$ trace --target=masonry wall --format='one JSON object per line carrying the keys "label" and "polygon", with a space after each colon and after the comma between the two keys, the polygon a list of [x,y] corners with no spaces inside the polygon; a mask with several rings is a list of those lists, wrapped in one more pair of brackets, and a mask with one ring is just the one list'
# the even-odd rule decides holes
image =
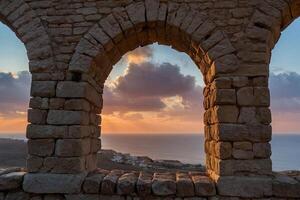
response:
{"label": "masonry wall", "polygon": [[[28,185],[27,181],[31,175],[19,169],[8,169],[0,171],[0,200],[93,200],[126,200],[153,199],[157,200],[162,199],[191,200],[225,200],[240,199],[240,197],[231,197],[220,195],[214,183],[205,173],[197,172],[158,173],[141,172],[116,170],[109,171],[99,169],[91,173],[87,176],[81,176],[80,181],[74,181],[74,179],[63,176],[56,176],[56,179],[62,180],[67,178],[67,184],[61,183],[58,188],[53,185],[54,179],[49,179],[47,187],[49,194],[40,194],[39,192],[42,186],[38,184],[40,180],[48,177],[44,175],[39,177],[34,185]],[[256,194],[256,191],[244,191],[244,199],[270,199],[275,200],[290,199],[288,200],[300,199],[300,173],[280,174],[274,174],[270,194],[266,194],[264,197],[256,198],[249,198],[249,192]],[[227,188],[234,187],[235,190],[240,190],[241,187],[232,185],[228,183]],[[257,188],[262,187],[258,184]]]}
{"label": "masonry wall", "polygon": [[[31,98],[28,113],[29,124],[27,129],[28,147],[27,173],[24,179],[23,189],[28,192],[43,194],[51,193],[50,188],[69,190],[72,182],[78,190],[63,193],[80,193],[84,178],[96,169],[96,153],[101,147],[101,118],[103,85],[113,66],[125,53],[138,47],[156,42],[170,46],[189,55],[202,73],[206,86],[204,90],[204,102],[205,146],[207,175],[214,184],[218,195],[231,197],[250,198],[259,198],[279,196],[272,169],[270,140],[272,135],[269,86],[268,88],[269,64],[272,50],[279,38],[281,31],[300,15],[300,2],[296,0],[181,0],[120,0],[116,1],[90,0],[0,0],[0,20],[8,25],[26,45],[29,61],[29,69],[32,74]],[[296,179],[282,178],[278,182],[293,184],[289,188],[299,187]],[[161,181],[176,183],[176,176],[163,176]],[[120,179],[114,178],[115,182]]]}

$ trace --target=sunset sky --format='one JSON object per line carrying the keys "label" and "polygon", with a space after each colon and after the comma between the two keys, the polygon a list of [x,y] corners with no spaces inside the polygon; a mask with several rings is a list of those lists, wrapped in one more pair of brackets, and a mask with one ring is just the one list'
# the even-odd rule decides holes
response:
{"label": "sunset sky", "polygon": [[[154,44],[143,48],[139,48],[132,52],[127,53],[114,68],[106,83],[104,93],[104,105],[102,126],[104,133],[203,133],[202,117],[203,113],[202,103],[203,99],[202,93],[203,83],[201,74],[193,62],[186,54],[177,52],[169,47]],[[274,132],[281,133],[300,133],[300,66],[299,62],[300,42],[299,34],[300,30],[300,19],[291,25],[284,31],[280,40],[273,52],[270,70],[271,106],[273,120],[272,124]],[[26,125],[26,111],[28,106],[31,76],[28,71],[28,62],[25,47],[8,27],[0,23],[0,133],[24,133]]]}

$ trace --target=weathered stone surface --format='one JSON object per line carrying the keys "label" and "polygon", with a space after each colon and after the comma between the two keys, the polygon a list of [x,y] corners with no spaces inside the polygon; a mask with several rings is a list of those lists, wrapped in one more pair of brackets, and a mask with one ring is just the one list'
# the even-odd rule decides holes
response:
{"label": "weathered stone surface", "polygon": [[122,171],[118,170],[114,170],[104,177],[104,178],[101,185],[101,193],[104,194],[115,194],[117,186],[117,183],[119,178],[123,173]]}
{"label": "weathered stone surface", "polygon": [[101,199],[99,197],[99,195],[91,194],[73,194],[75,195],[71,194],[73,195],[65,195],[66,200],[97,200]]}
{"label": "weathered stone surface", "polygon": [[55,94],[55,90],[56,82],[54,81],[33,81],[31,87],[31,94],[32,96],[45,97],[53,97]]}
{"label": "weathered stone surface", "polygon": [[300,198],[300,182],[291,177],[281,175],[277,175],[273,181],[272,184],[273,191],[273,195],[277,197],[290,198]]}
{"label": "weathered stone surface", "polygon": [[237,92],[237,101],[240,106],[249,106],[254,105],[254,89],[251,87],[242,87],[244,88],[240,88]]}
{"label": "weathered stone surface", "polygon": [[152,174],[144,172],[140,172],[140,174],[137,181],[137,193],[141,196],[146,196],[151,194],[152,180]]}
{"label": "weathered stone surface", "polygon": [[79,193],[81,190],[81,186],[83,182],[86,175],[86,174],[67,175],[65,174],[44,174],[41,173],[37,174],[26,174],[24,178],[23,187],[23,189],[27,192],[31,193],[44,194],[52,194],[59,193],[57,194]]}
{"label": "weathered stone surface", "polygon": [[190,177],[187,173],[177,173],[176,176],[176,186],[177,190],[176,195],[180,197],[187,197],[194,196],[195,194],[194,186],[193,182]]}
{"label": "weathered stone surface", "polygon": [[83,157],[76,157],[64,158],[52,157],[48,157],[44,159],[43,168],[41,169],[45,172],[48,172],[62,174],[60,173],[69,174],[74,174],[79,173],[85,170],[86,169],[85,162],[85,158]]}
{"label": "weathered stone surface", "polygon": [[220,195],[231,196],[239,197],[256,198],[261,198],[265,196],[269,196],[272,195],[272,182],[271,178],[257,177],[241,177],[235,176],[237,177],[220,177],[217,181],[217,185],[218,191]]}
{"label": "weathered stone surface", "polygon": [[195,194],[198,196],[212,196],[216,194],[216,189],[214,184],[213,181],[206,176],[199,175],[195,175],[191,177],[193,178],[192,179],[195,187]]}
{"label": "weathered stone surface", "polygon": [[56,92],[58,97],[77,98],[85,98],[87,99],[96,105],[100,105],[102,101],[100,96],[92,86],[86,82],[59,82],[57,86]]}
{"label": "weathered stone surface", "polygon": [[246,174],[246,175],[250,174],[265,175],[270,175],[272,170],[272,163],[270,159],[259,159],[255,160],[219,160],[215,161],[218,166],[218,174],[222,175],[223,176],[228,176]]}
{"label": "weathered stone surface", "polygon": [[89,117],[88,113],[81,111],[74,111],[56,110],[50,110],[48,114],[47,121],[48,124],[55,125],[88,125],[89,123]]}
{"label": "weathered stone surface", "polygon": [[65,200],[64,196],[62,195],[48,194],[50,195],[46,195],[44,196],[44,200]]}
{"label": "weathered stone surface", "polygon": [[35,125],[31,124],[27,126],[27,132],[26,130],[27,136],[27,138],[34,139],[50,139],[59,138],[63,138],[67,137],[68,133],[68,127],[66,126],[58,126],[40,125]]}
{"label": "weathered stone surface", "polygon": [[255,143],[253,146],[253,148],[254,156],[258,158],[269,158],[271,155],[271,147],[270,143]]}
{"label": "weathered stone surface", "polygon": [[46,122],[47,116],[47,112],[46,110],[30,109],[28,111],[28,122],[35,124],[45,124]]}
{"label": "weathered stone surface", "polygon": [[52,139],[35,139],[33,140],[29,140],[27,144],[28,144],[28,152],[30,155],[41,156],[50,156],[54,153],[55,141]]}
{"label": "weathered stone surface", "polygon": [[123,195],[129,195],[135,193],[136,181],[137,183],[137,177],[135,173],[125,173],[127,174],[123,174],[118,180],[117,187],[117,193]]}
{"label": "weathered stone surface", "polygon": [[21,188],[22,183],[24,175],[27,174],[24,172],[10,172],[12,173],[5,174],[0,176],[0,191],[11,190],[12,190],[16,189]]}
{"label": "weathered stone surface", "polygon": [[94,173],[96,174],[91,174],[87,177],[86,178],[83,185],[83,189],[85,193],[92,193],[96,194],[100,192],[100,189],[101,183],[106,174],[102,173]]}
{"label": "weathered stone surface", "polygon": [[154,194],[160,196],[164,196],[176,194],[176,184],[174,175],[166,173],[155,173],[153,178],[152,185],[152,190]]}
{"label": "weathered stone surface", "polygon": [[86,155],[90,153],[90,146],[91,142],[89,138],[85,139],[69,139],[57,140],[55,150],[55,154],[58,156],[64,157],[68,157],[81,156]]}
{"label": "weathered stone surface", "polygon": [[6,197],[5,200],[29,200],[30,198],[29,194],[26,193],[22,191],[17,191],[19,192],[9,192]]}

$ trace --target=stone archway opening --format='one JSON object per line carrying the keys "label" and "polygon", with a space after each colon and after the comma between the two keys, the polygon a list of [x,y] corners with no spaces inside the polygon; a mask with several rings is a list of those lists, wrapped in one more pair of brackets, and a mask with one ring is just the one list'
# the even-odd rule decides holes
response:
{"label": "stone archway opening", "polygon": [[[300,117],[299,110],[299,96],[298,91],[300,86],[299,82],[300,78],[300,73],[298,61],[299,53],[298,47],[300,43],[298,39],[298,33],[300,29],[300,21],[299,17],[295,17],[282,28],[281,36],[272,51],[272,55],[270,65],[270,72],[269,83],[271,98],[272,124],[273,129],[272,148],[273,171],[279,171],[297,169],[300,167],[300,162],[295,161],[290,163],[288,160],[293,160],[294,155],[299,154],[299,149],[296,144],[298,144],[299,140],[297,136],[299,133],[300,127],[297,119]],[[292,12],[294,16],[298,16],[295,9]]]}
{"label": "stone archway opening", "polygon": [[[237,108],[232,105],[236,103],[235,90],[231,88],[230,79],[218,79],[219,84],[224,81],[222,89],[218,90],[219,85],[215,82],[215,78],[221,77],[225,73],[234,72],[237,68],[238,59],[235,54],[235,49],[231,44],[225,33],[217,29],[214,23],[209,20],[205,15],[191,9],[185,4],[174,4],[175,8],[167,8],[166,4],[156,1],[152,3],[148,0],[145,6],[142,2],[132,4],[125,8],[116,8],[113,12],[90,29],[90,30],[79,43],[69,66],[69,80],[75,82],[80,82],[85,81],[90,84],[93,91],[87,98],[91,101],[95,109],[90,111],[90,118],[99,119],[98,112],[102,110],[102,95],[95,98],[97,92],[103,94],[104,83],[112,69],[113,65],[117,63],[125,53],[138,47],[157,42],[160,44],[165,44],[179,51],[187,53],[201,71],[206,85],[204,93],[204,107],[206,111],[204,116],[206,143],[206,165],[209,171],[213,172],[220,170],[215,161],[219,162],[220,147],[217,136],[213,139],[211,134],[218,129],[217,124],[221,122],[230,123],[235,123],[238,113]],[[61,97],[73,97],[66,92],[67,84],[71,87],[72,83],[62,83],[57,86],[61,89]],[[224,116],[217,116],[217,113],[224,113]],[[214,151],[215,147],[219,150]]]}
{"label": "stone archway opening", "polygon": [[[204,150],[203,99],[203,89],[204,85],[200,71],[188,55],[179,52],[164,45],[160,45],[156,44],[140,47],[124,55],[120,61],[114,66],[112,71],[105,82],[103,96],[103,107],[101,121],[102,132],[101,136],[103,149],[111,148],[123,153],[131,153],[131,155],[148,156],[156,160],[178,160],[187,164],[205,164]],[[189,147],[183,148],[178,148],[185,145],[181,143],[190,143]],[[103,154],[111,152],[103,150]],[[202,166],[197,170],[203,170]],[[98,165],[102,166],[100,161]]]}
{"label": "stone archway opening", "polygon": [[26,160],[27,152],[26,143],[24,140],[26,137],[27,115],[27,111],[30,98],[30,93],[31,75],[28,69],[28,61],[27,52],[24,44],[10,27],[0,21],[0,41],[1,45],[0,54],[0,129],[0,168],[19,167],[26,168]]}

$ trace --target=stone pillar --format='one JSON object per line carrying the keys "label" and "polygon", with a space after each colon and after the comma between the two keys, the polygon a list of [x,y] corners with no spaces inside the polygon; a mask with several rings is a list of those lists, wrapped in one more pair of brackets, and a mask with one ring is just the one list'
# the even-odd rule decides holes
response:
{"label": "stone pillar", "polygon": [[101,147],[99,136],[100,136],[100,127],[99,129],[100,118],[98,114],[102,106],[102,96],[87,82],[63,81],[33,81],[31,93],[32,97],[30,101],[30,109],[28,112],[28,118],[29,124],[27,128],[28,150],[27,168],[30,173],[67,174],[79,174],[94,170],[96,168],[97,152]]}
{"label": "stone pillar", "polygon": [[220,194],[228,196],[255,197],[261,197],[271,195],[271,179],[267,177],[272,171],[270,139],[271,141],[271,114],[269,108],[270,96],[268,86],[268,76],[253,77],[241,76],[233,76],[231,77],[221,77],[217,78],[204,89],[205,100],[204,104],[206,109],[205,116],[205,139],[206,164],[208,172],[217,183]]}

